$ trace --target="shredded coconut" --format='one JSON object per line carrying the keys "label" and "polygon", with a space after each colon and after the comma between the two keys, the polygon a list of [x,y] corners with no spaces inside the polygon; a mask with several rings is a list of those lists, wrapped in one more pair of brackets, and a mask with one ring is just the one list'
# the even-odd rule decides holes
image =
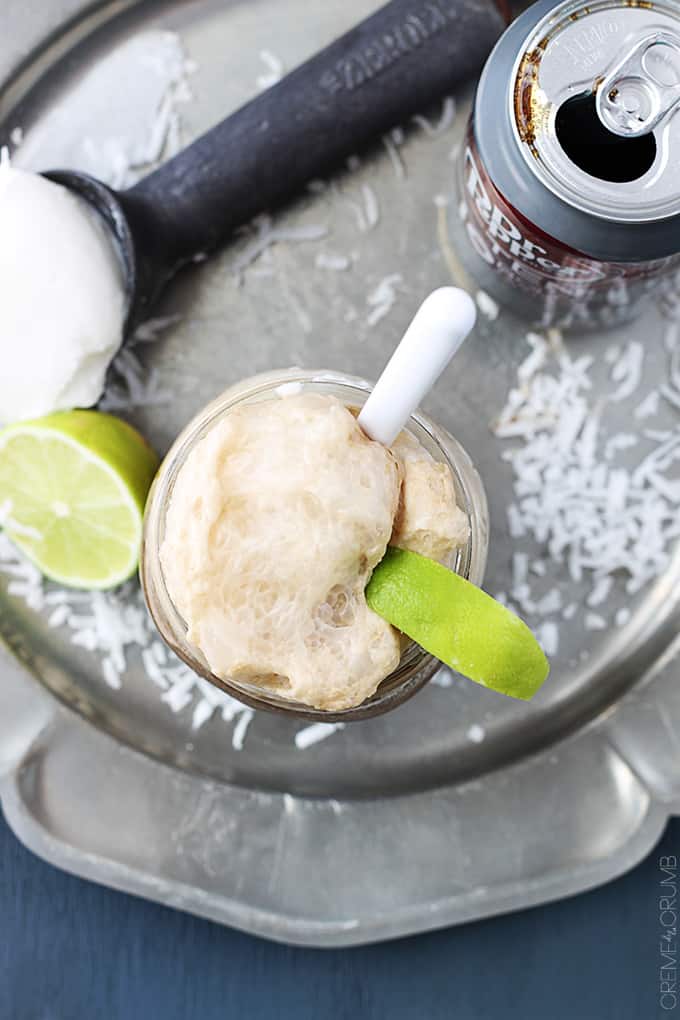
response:
{"label": "shredded coconut", "polygon": [[32,610],[48,612],[48,627],[68,627],[71,643],[99,656],[103,681],[114,690],[122,689],[131,654],[140,657],[148,678],[163,691],[161,699],[172,711],[177,712],[193,705],[191,729],[198,729],[217,713],[226,721],[237,720],[232,737],[235,749],[240,747],[253,711],[197,676],[157,639],[155,627],[148,614],[139,587],[132,582],[112,592],[82,592],[56,588],[44,580],[38,570],[16,549],[5,535],[0,532],[0,572],[11,578],[7,589],[9,594],[22,599]]}
{"label": "shredded coconut", "polygon": [[436,123],[432,123],[424,115],[415,115],[412,119],[425,133],[428,137],[432,138],[437,137],[450,129],[455,120],[456,114],[456,105],[453,97],[447,96],[443,101],[442,109],[439,119]]}
{"label": "shredded coconut", "polygon": [[[93,108],[100,108],[105,115],[86,132],[74,132],[69,107],[57,105],[26,132],[20,147],[21,165],[32,166],[39,162],[50,147],[50,138],[60,139],[59,165],[73,166],[98,178],[116,189],[125,189],[179,151],[184,144],[181,107],[193,98],[188,82],[196,66],[186,55],[179,35],[170,31],[151,30],[133,37],[100,59],[84,76],[80,87],[88,95]],[[134,93],[134,111],[125,95],[112,96],[111,83],[121,76],[139,78],[140,86]]]}
{"label": "shredded coconut", "polygon": [[612,460],[620,452],[631,448],[637,445],[639,437],[635,435],[626,433],[620,433],[613,436],[606,441],[604,448],[604,456],[606,460]]}
{"label": "shredded coconut", "polygon": [[[370,232],[378,225],[380,218],[380,212],[378,200],[375,192],[369,184],[363,183],[360,189],[360,200],[357,201],[339,189],[338,185],[334,182],[332,186],[333,192],[340,197],[346,206],[354,216],[358,230],[362,233]],[[357,171],[361,164],[357,157],[350,157],[347,161],[347,166],[350,171]]]}
{"label": "shredded coconut", "polygon": [[611,574],[597,579],[591,591],[586,600],[587,605],[592,608],[599,606],[606,602],[613,586],[614,580]]}
{"label": "shredded coconut", "polygon": [[181,316],[177,314],[153,317],[146,320],[136,328],[132,340],[134,344],[153,342],[159,338],[167,329],[175,325],[181,321]]}
{"label": "shredded coconut", "polygon": [[261,90],[266,90],[279,82],[282,78],[284,74],[284,62],[268,50],[264,49],[260,51],[259,56],[266,69],[256,80],[257,87]]}
{"label": "shredded coconut", "polygon": [[392,274],[382,279],[367,297],[367,304],[372,309],[367,318],[367,323],[371,328],[389,314],[397,299],[397,293],[402,280],[401,274]]}
{"label": "shredded coconut", "polygon": [[625,351],[614,365],[611,375],[612,379],[621,384],[610,398],[613,402],[619,402],[628,398],[635,392],[640,384],[644,357],[644,347],[639,341],[631,341]]}
{"label": "shredded coconut", "polygon": [[295,744],[296,748],[303,750],[308,748],[327,738],[336,732],[343,729],[345,724],[341,723],[315,723],[298,731],[295,736]]}
{"label": "shredded coconut", "polygon": [[537,627],[536,637],[543,650],[548,657],[557,654],[559,647],[559,629],[557,623],[553,621],[546,621]]}
{"label": "shredded coconut", "polygon": [[643,420],[656,415],[658,411],[660,399],[660,393],[657,391],[652,391],[637,406],[634,411],[635,418],[639,420]]}
{"label": "shredded coconut", "polygon": [[489,294],[482,290],[478,290],[475,296],[475,301],[480,312],[490,321],[494,321],[498,318],[500,311],[498,304]]}
{"label": "shredded coconut", "polygon": [[232,738],[232,745],[235,750],[242,750],[244,743],[246,734],[254,716],[254,712],[251,708],[238,715],[234,728]]}
{"label": "shredded coconut", "polygon": [[[592,355],[570,354],[557,335],[527,334],[529,353],[517,370],[517,381],[508,394],[505,406],[492,428],[498,437],[509,442],[500,457],[513,469],[513,496],[507,509],[508,530],[516,545],[512,557],[512,600],[536,627],[545,642],[545,628],[550,623],[549,644],[557,644],[558,635],[552,631],[553,620],[540,623],[541,617],[559,612],[563,620],[572,620],[580,609],[575,601],[562,608],[559,596],[565,570],[573,584],[589,581],[590,589],[584,597],[587,609],[583,626],[594,631],[607,629],[607,620],[593,609],[607,604],[618,582],[628,595],[639,591],[661,574],[669,560],[671,546],[679,536],[680,480],[674,474],[680,461],[680,427],[648,428],[642,434],[616,432],[607,436],[607,407],[631,401],[630,415],[650,420],[659,409],[659,397],[662,394],[674,408],[680,408],[680,355],[676,337],[665,335],[671,361],[667,383],[633,403],[644,373],[645,347],[633,340],[623,350],[615,344],[599,355],[602,363],[611,365],[611,391],[597,399],[593,395],[593,376],[598,364]],[[539,545],[541,560],[559,586],[537,595],[533,589],[547,573],[545,569],[526,568]],[[630,468],[631,451],[639,447],[643,452]],[[624,612],[616,617],[618,626],[629,618]]]}
{"label": "shredded coconut", "polygon": [[316,255],[315,264],[317,268],[335,271],[344,271],[350,268],[351,264],[351,259],[345,255],[335,254],[328,252],[321,252]]}
{"label": "shredded coconut", "polygon": [[257,217],[249,227],[244,229],[248,239],[236,256],[231,264],[231,271],[238,281],[242,283],[244,271],[268,249],[277,244],[284,243],[302,243],[316,241],[326,237],[328,233],[327,225],[307,225],[295,227],[274,226],[270,216],[264,214]]}
{"label": "shredded coconut", "polygon": [[378,224],[380,217],[379,207],[377,197],[371,186],[367,184],[363,184],[361,189],[364,203],[365,228],[367,231],[372,229]]}
{"label": "shredded coconut", "polygon": [[607,628],[607,622],[601,615],[593,613],[587,613],[585,617],[585,625],[586,629],[591,631],[604,630]]}
{"label": "shredded coconut", "polygon": [[557,612],[562,609],[563,601],[561,591],[555,587],[549,591],[535,602],[535,611],[538,615],[545,616]]}
{"label": "shredded coconut", "polygon": [[388,134],[384,135],[382,141],[390,159],[396,178],[401,181],[406,179],[407,175],[405,164],[399,150],[404,141],[404,135],[401,129],[395,128]]}
{"label": "shredded coconut", "polygon": [[483,742],[486,736],[484,728],[478,724],[473,724],[467,729],[466,733],[467,739],[476,744]]}
{"label": "shredded coconut", "polygon": [[173,392],[161,385],[158,369],[154,367],[148,368],[141,362],[131,343],[127,343],[116,355],[109,370],[109,378],[104,395],[99,404],[100,409],[106,411],[128,410],[170,404],[173,400]]}
{"label": "shredded coconut", "polygon": [[513,554],[512,563],[512,582],[513,590],[525,584],[528,576],[529,562],[528,554],[524,552],[518,551]]}

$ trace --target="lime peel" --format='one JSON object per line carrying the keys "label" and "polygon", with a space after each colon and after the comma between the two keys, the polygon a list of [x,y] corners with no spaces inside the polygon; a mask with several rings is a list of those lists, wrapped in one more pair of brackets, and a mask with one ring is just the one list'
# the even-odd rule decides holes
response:
{"label": "lime peel", "polygon": [[481,685],[514,698],[528,700],[537,692],[549,673],[549,663],[536,639],[525,623],[504,606],[470,582],[434,561],[410,551],[390,547],[380,564],[376,567],[366,589],[366,599],[370,608],[451,668]]}

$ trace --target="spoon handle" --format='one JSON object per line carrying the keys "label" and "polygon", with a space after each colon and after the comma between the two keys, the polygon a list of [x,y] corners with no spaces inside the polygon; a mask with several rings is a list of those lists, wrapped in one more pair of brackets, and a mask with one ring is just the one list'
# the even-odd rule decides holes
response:
{"label": "spoon handle", "polygon": [[443,287],[431,293],[422,304],[377,382],[358,417],[358,424],[370,438],[388,447],[392,444],[474,327],[476,319],[476,307],[471,297],[463,290],[451,287]]}
{"label": "spoon handle", "polygon": [[478,70],[506,24],[500,8],[504,0],[392,0],[374,14],[195,141],[187,148],[122,195],[126,206],[156,239],[148,241],[154,253],[162,252],[166,277],[183,263],[224,243],[234,229],[299,192],[310,180],[331,170],[339,161],[448,92]]}

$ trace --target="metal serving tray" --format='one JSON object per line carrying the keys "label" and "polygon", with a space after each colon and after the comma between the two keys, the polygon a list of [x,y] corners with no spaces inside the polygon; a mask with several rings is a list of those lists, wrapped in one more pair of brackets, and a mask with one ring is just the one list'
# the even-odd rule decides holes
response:
{"label": "metal serving tray", "polygon": [[[282,941],[319,946],[348,945],[439,927],[564,896],[606,881],[635,864],[651,848],[680,802],[680,645],[677,632],[680,559],[675,557],[666,574],[635,598],[612,594],[609,609],[632,608],[627,626],[594,633],[565,623],[552,678],[534,704],[522,705],[456,679],[448,689],[432,685],[403,708],[383,718],[348,727],[303,752],[294,745],[295,724],[277,716],[256,715],[242,750],[233,750],[229,727],[216,719],[192,734],[190,709],[173,715],[134,661],[117,693],[103,683],[98,661],[1,587],[2,679],[0,686],[0,793],[7,820],[27,846],[57,865],[100,882]],[[442,247],[442,199],[452,196],[453,151],[463,135],[466,98],[459,96],[455,124],[431,111],[429,123],[408,125],[397,165],[381,145],[322,193],[311,193],[276,219],[279,226],[326,225],[327,237],[302,244],[280,244],[236,278],[245,241],[181,275],[158,312],[181,318],[143,353],[175,395],[170,405],[140,409],[132,418],[162,451],[197,408],[233,380],[274,366],[328,367],[375,378],[422,295],[450,279]],[[142,106],[146,82],[136,66],[92,94],[87,73],[138,34],[162,28],[176,31],[197,67],[182,118],[188,139],[254,94],[265,49],[291,67],[379,5],[375,0],[310,5],[306,0],[119,0],[90,7],[77,0],[52,0],[44,4],[7,3],[0,14],[0,140],[20,125],[27,140],[17,159],[39,169],[74,163],[85,136],[101,141]],[[494,322],[485,320],[424,408],[460,438],[485,478],[492,510],[492,538],[487,583],[490,592],[509,589],[512,547],[505,516],[512,480],[489,427],[526,352],[525,327],[503,314]],[[666,368],[661,317],[652,311],[636,329],[647,342],[647,369],[662,379]],[[395,302],[373,327],[366,296],[387,276],[394,276]],[[342,273],[317,266],[317,255],[331,251],[348,255],[352,266]],[[574,340],[584,353],[623,336]],[[378,199],[380,221],[372,225],[364,184]],[[484,740],[471,739],[472,726],[483,727]],[[577,586],[567,596],[580,602],[585,591]]]}

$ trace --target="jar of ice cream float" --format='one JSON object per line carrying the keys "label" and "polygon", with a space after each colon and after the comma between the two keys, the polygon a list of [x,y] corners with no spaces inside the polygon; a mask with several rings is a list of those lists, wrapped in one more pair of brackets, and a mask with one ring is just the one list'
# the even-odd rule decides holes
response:
{"label": "jar of ice cream float", "polygon": [[[370,611],[362,597],[363,587],[390,540],[440,560],[477,586],[483,581],[488,548],[488,508],[483,484],[467,453],[447,431],[417,412],[390,451],[366,438],[353,420],[371,392],[370,383],[338,372],[292,369],[257,375],[233,385],[200,412],[180,434],[162,464],[147,503],[140,575],[149,610],[164,641],[198,674],[247,705],[316,721],[345,722],[377,716],[403,703],[430,680],[442,664]],[[424,484],[452,504],[436,507],[435,523],[420,529],[418,499],[405,509],[404,494],[408,477],[414,497]],[[289,680],[284,664],[302,658],[305,683]],[[251,460],[258,453],[255,433],[267,445],[264,465]],[[342,690],[342,669],[347,668],[347,691]],[[316,603],[313,593],[316,579],[321,586]],[[313,603],[313,620],[303,618]],[[391,664],[380,677],[380,662]],[[348,571],[357,581],[348,585]]]}

